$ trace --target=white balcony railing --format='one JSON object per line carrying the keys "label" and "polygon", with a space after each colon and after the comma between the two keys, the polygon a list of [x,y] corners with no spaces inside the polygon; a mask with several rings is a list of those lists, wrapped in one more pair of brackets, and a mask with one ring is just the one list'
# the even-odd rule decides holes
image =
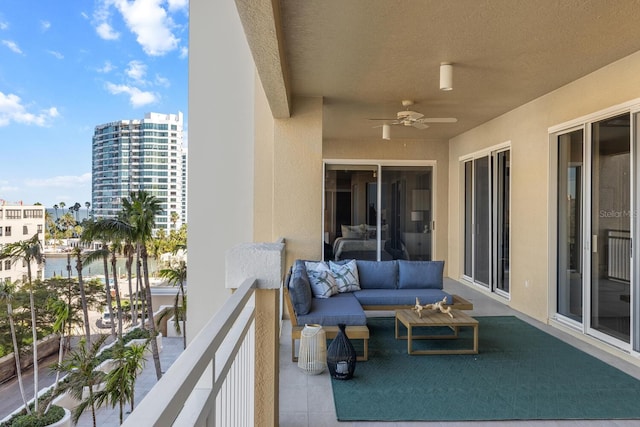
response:
{"label": "white balcony railing", "polygon": [[258,284],[254,278],[243,282],[214,317],[199,332],[158,382],[122,424],[126,427],[155,426],[254,426],[255,391],[255,290]]}

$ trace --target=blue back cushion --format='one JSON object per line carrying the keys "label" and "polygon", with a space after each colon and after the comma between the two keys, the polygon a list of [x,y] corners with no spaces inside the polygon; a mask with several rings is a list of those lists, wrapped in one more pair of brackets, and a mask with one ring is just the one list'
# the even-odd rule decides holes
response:
{"label": "blue back cushion", "polygon": [[378,261],[356,260],[360,285],[360,289],[394,289],[397,287],[398,275],[398,266],[397,261]]}
{"label": "blue back cushion", "polygon": [[311,308],[312,294],[310,283],[306,271],[305,265],[303,260],[296,260],[293,266],[289,283],[289,293],[297,316],[308,314]]}
{"label": "blue back cushion", "polygon": [[398,260],[399,272],[399,279],[398,288],[409,289],[443,289],[443,275],[444,261],[414,261]]}

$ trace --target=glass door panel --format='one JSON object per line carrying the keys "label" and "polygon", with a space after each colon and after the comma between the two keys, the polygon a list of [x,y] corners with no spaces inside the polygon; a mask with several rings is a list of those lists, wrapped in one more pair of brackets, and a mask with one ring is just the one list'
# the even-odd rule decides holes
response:
{"label": "glass door panel", "polygon": [[508,293],[510,284],[509,269],[509,237],[510,215],[510,151],[503,151],[496,154],[496,213],[495,220],[496,224],[495,228],[496,232],[496,262],[495,287],[499,290]]}
{"label": "glass door panel", "polygon": [[433,174],[433,168],[429,166],[382,166],[381,171],[381,183],[382,187],[381,202],[381,229],[384,233],[382,240],[382,259],[432,260],[432,248],[433,202],[432,198]]}
{"label": "glass door panel", "polygon": [[591,224],[591,308],[591,328],[626,342],[630,342],[630,334],[631,222],[631,218],[630,115],[626,114],[592,123]]}
{"label": "glass door panel", "polygon": [[557,274],[557,312],[566,317],[581,323],[583,318],[583,264],[582,260],[583,236],[582,227],[583,159],[584,131],[581,129],[558,136],[558,231],[558,238],[557,251],[558,255]]}
{"label": "glass door panel", "polygon": [[491,224],[490,171],[490,158],[487,156],[474,160],[474,233],[474,251],[473,276],[476,282],[488,287],[490,283],[490,265],[491,243]]}
{"label": "glass door panel", "polygon": [[471,278],[473,277],[473,195],[473,161],[468,161],[464,163],[464,246],[464,275]]}

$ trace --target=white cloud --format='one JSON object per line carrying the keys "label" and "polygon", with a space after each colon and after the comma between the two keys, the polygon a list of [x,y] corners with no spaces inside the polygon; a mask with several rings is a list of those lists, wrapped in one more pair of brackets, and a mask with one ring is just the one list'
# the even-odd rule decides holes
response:
{"label": "white cloud", "polygon": [[50,29],[51,25],[52,24],[48,21],[44,21],[44,20],[40,22],[41,26],[41,30],[44,32],[45,32]]}
{"label": "white cloud", "polygon": [[180,53],[179,57],[180,59],[184,59],[188,57],[188,48],[186,47],[181,47],[180,49]]}
{"label": "white cloud", "polygon": [[36,179],[29,179],[25,181],[26,186],[33,187],[45,187],[68,188],[74,188],[80,185],[86,184],[91,182],[91,173],[87,173],[75,176],[71,175],[63,176],[57,176],[48,178]]}
{"label": "white cloud", "polygon": [[9,23],[5,21],[0,21],[0,30],[7,30],[9,27]]}
{"label": "white cloud", "polygon": [[188,10],[188,0],[168,0],[169,10],[171,11],[175,11],[183,9]]}
{"label": "white cloud", "polygon": [[137,36],[137,40],[147,55],[157,56],[161,56],[177,48],[180,40],[171,32],[174,25],[173,21],[161,5],[165,0],[113,0],[116,7],[121,14],[127,26]]}
{"label": "white cloud", "polygon": [[47,53],[51,54],[53,56],[58,59],[63,59],[64,57],[61,53],[56,51],[48,50]]}
{"label": "white cloud", "polygon": [[2,44],[4,45],[14,52],[19,54],[23,54],[22,50],[19,47],[14,41],[8,40],[2,40]]}
{"label": "white cloud", "polygon": [[147,66],[139,60],[133,60],[129,62],[128,67],[125,71],[128,77],[140,83],[144,83],[144,78],[146,74],[147,70]]}
{"label": "white cloud", "polygon": [[155,93],[147,91],[142,91],[138,88],[130,86],[124,85],[118,85],[108,82],[106,84],[106,88],[110,93],[115,95],[120,94],[125,94],[129,95],[129,101],[133,107],[140,107],[157,102],[159,97]]}
{"label": "white cloud", "polygon": [[105,63],[103,67],[102,68],[98,68],[97,71],[101,73],[108,73],[115,69],[116,67],[112,65],[113,64],[109,61],[105,61]]}
{"label": "white cloud", "polygon": [[83,12],[80,13],[83,18],[88,20],[89,18],[88,14],[87,13],[83,11]]}
{"label": "white cloud", "polygon": [[103,22],[96,27],[96,32],[102,39],[107,40],[115,40],[121,37],[119,33],[113,29],[109,23]]}
{"label": "white cloud", "polygon": [[27,111],[27,108],[22,104],[22,100],[17,95],[13,94],[6,95],[0,91],[0,127],[9,125],[11,122],[40,126],[48,126],[53,118],[58,117],[59,113],[56,107],[52,107],[37,114],[32,113]]}
{"label": "white cloud", "polygon": [[168,87],[166,88],[170,87],[170,83],[169,79],[162,76],[158,74],[156,74],[154,83],[159,86]]}

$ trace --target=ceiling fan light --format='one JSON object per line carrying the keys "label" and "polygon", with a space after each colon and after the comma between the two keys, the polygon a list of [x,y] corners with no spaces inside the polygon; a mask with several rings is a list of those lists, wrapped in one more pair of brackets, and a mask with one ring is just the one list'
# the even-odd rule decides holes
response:
{"label": "ceiling fan light", "polygon": [[386,124],[383,124],[382,129],[382,138],[386,140],[390,140],[390,125]]}
{"label": "ceiling fan light", "polygon": [[452,82],[452,65],[449,63],[441,63],[440,68],[440,89],[444,91],[449,91],[453,89]]}

